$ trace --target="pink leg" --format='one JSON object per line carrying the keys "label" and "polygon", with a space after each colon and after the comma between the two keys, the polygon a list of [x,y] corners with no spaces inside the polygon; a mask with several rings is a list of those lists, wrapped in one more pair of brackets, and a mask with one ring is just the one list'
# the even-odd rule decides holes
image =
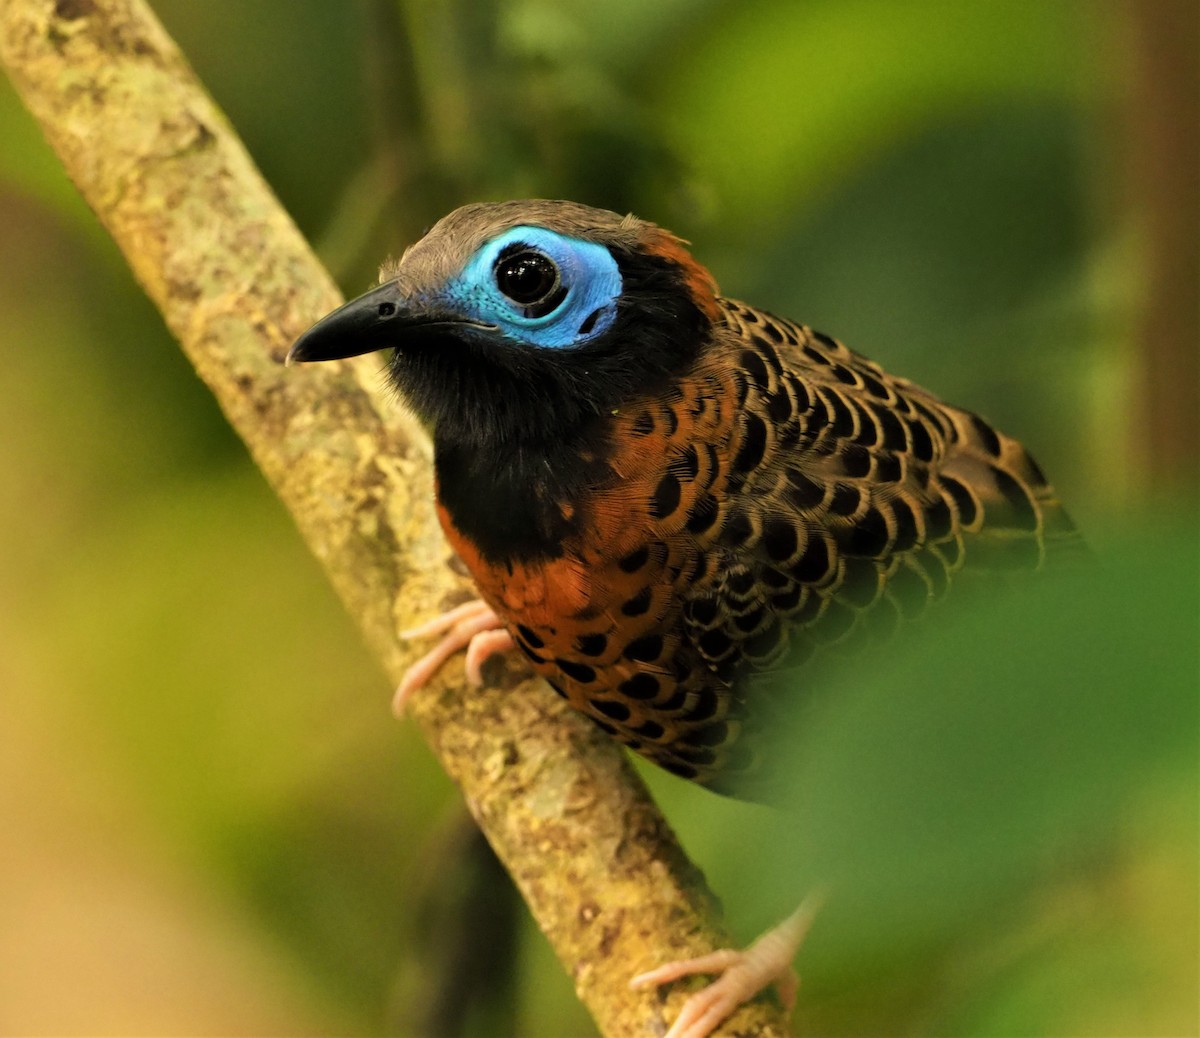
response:
{"label": "pink leg", "polygon": [[809,897],[783,922],[763,935],[745,951],[721,950],[696,958],[669,963],[635,977],[630,983],[632,987],[658,986],[696,973],[721,974],[717,980],[688,999],[665,1038],[705,1038],[738,1007],[773,983],[789,1013],[794,1005],[799,982],[791,964],[819,905],[819,897]]}
{"label": "pink leg", "polygon": [[401,632],[401,637],[407,639],[423,638],[441,634],[442,638],[431,650],[408,669],[395,693],[392,704],[393,713],[398,717],[403,715],[407,702],[413,693],[428,683],[449,657],[463,648],[467,648],[466,668],[468,680],[475,685],[482,684],[481,666],[491,655],[511,649],[514,644],[494,611],[481,600],[472,600],[417,627]]}

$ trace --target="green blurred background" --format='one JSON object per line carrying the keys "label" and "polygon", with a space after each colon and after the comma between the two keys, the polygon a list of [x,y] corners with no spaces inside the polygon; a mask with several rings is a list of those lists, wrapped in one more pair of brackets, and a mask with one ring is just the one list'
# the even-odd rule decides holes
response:
{"label": "green blurred background", "polygon": [[[481,198],[547,195],[637,212],[687,237],[727,292],[812,324],[1018,435],[1037,453],[1105,565],[1024,605],[953,618],[894,658],[873,687],[834,682],[796,755],[798,807],[787,814],[728,802],[655,773],[647,775],[744,939],[783,914],[810,883],[832,880],[835,893],[804,954],[801,1020],[811,1034],[1192,1034],[1197,1030],[1197,772],[1200,612],[1196,542],[1196,13],[1188,2],[899,0],[356,0],[157,0],[155,7],[347,293],[370,287],[376,266],[452,206]],[[5,331],[5,430],[0,452],[0,1033],[419,1034],[451,1025],[428,1002],[472,1003],[469,1034],[593,1034],[547,948],[465,836],[456,795],[410,727],[389,719],[389,691],[290,523],[2,79],[0,83],[0,310]],[[492,910],[472,924],[499,971],[454,962],[456,922],[479,895]]]}

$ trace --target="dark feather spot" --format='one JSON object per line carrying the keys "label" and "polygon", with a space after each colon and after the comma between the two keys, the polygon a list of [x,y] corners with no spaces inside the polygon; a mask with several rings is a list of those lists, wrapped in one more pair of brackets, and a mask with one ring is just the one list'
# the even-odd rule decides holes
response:
{"label": "dark feather spot", "polygon": [[903,451],[907,449],[908,443],[904,426],[899,418],[892,410],[885,406],[875,405],[873,411],[882,432],[882,441],[885,448],[892,451]]}
{"label": "dark feather spot", "polygon": [[686,527],[688,531],[694,534],[700,534],[711,528],[717,518],[719,510],[715,498],[710,495],[704,495],[695,502],[689,512],[689,517]]}
{"label": "dark feather spot", "polygon": [[802,595],[806,591],[800,585],[792,583],[789,589],[776,594],[771,597],[771,602],[774,608],[782,614],[789,614],[798,606]]}
{"label": "dark feather spot", "polygon": [[762,607],[758,607],[748,612],[734,616],[734,625],[737,630],[744,634],[749,634],[757,630],[763,621],[764,613]]}
{"label": "dark feather spot", "polygon": [[771,559],[778,562],[786,561],[795,555],[799,547],[799,537],[795,526],[790,520],[774,518],[767,520],[763,527],[762,543]]}
{"label": "dark feather spot", "polygon": [[762,418],[752,413],[746,413],[743,422],[743,433],[740,446],[734,461],[734,470],[743,474],[754,470],[762,461],[765,452],[767,437],[767,428]]}
{"label": "dark feather spot", "polygon": [[739,568],[730,573],[726,582],[726,587],[737,597],[743,600],[755,590],[756,580],[754,573],[746,568]]}
{"label": "dark feather spot", "polygon": [[663,702],[656,705],[656,709],[666,714],[674,713],[681,709],[686,701],[687,693],[685,688],[682,684],[678,684],[671,696]]}
{"label": "dark feather spot", "polygon": [[634,435],[639,436],[649,435],[654,429],[655,424],[653,415],[647,410],[644,410],[637,415],[632,424],[631,430]]}
{"label": "dark feather spot", "polygon": [[921,461],[930,462],[934,456],[934,446],[929,433],[924,424],[918,419],[909,422],[908,426],[912,441],[912,454]]}
{"label": "dark feather spot", "polygon": [[729,736],[727,723],[723,721],[717,721],[696,730],[689,732],[683,737],[683,741],[692,746],[711,747],[719,746],[726,742]]}
{"label": "dark feather spot", "polygon": [[952,443],[958,442],[959,438],[956,427],[939,407],[928,404],[919,399],[913,399],[912,405],[920,416],[925,418],[929,425],[939,431],[942,436]]}
{"label": "dark feather spot", "polygon": [[759,390],[765,392],[769,385],[769,373],[765,362],[760,354],[756,351],[747,349],[742,351],[740,355],[740,362],[743,369]]}
{"label": "dark feather spot", "polygon": [[628,660],[638,662],[654,662],[660,657],[663,651],[663,638],[656,634],[650,634],[634,640],[626,646],[623,655]]}
{"label": "dark feather spot", "polygon": [[605,652],[608,642],[607,636],[602,633],[593,633],[579,636],[576,640],[577,649],[585,655],[591,657],[599,657]]}
{"label": "dark feather spot", "polygon": [[589,665],[561,658],[555,658],[554,663],[567,676],[582,684],[588,684],[596,681],[596,673],[594,668]]}
{"label": "dark feather spot", "polygon": [[617,737],[619,732],[611,725],[596,718],[588,716],[589,718],[598,729],[610,736]]}
{"label": "dark feather spot", "polygon": [[674,747],[674,752],[684,760],[701,767],[711,766],[715,761],[717,756],[716,751],[710,748],[692,747],[680,743]]}
{"label": "dark feather spot", "polygon": [[767,413],[772,422],[778,425],[782,425],[791,417],[793,412],[791,399],[785,388],[781,386],[778,391],[770,396],[767,401]]}
{"label": "dark feather spot", "polygon": [[593,699],[589,701],[592,707],[606,716],[618,722],[628,721],[631,713],[629,707],[620,701],[610,700]]}
{"label": "dark feather spot", "polygon": [[869,394],[880,399],[886,400],[889,395],[887,388],[876,378],[872,375],[867,373],[861,373],[861,377],[864,385]]}
{"label": "dark feather spot", "polygon": [[688,577],[688,583],[695,584],[699,582],[707,575],[709,563],[708,555],[702,551],[697,553],[692,570]]}
{"label": "dark feather spot", "polygon": [[785,499],[794,507],[798,509],[807,509],[817,506],[825,497],[825,487],[812,480],[797,469],[788,467],[785,472],[785,476],[789,484],[789,488],[785,493]]}
{"label": "dark feather spot", "polygon": [[519,640],[534,649],[538,649],[543,648],[545,643],[532,629],[523,624],[517,624],[517,631]]}
{"label": "dark feather spot", "polygon": [[708,627],[716,620],[718,612],[718,601],[713,597],[691,600],[685,607],[685,615],[695,624],[702,627]]}
{"label": "dark feather spot", "polygon": [[872,414],[865,408],[854,401],[848,401],[857,415],[859,423],[858,433],[855,437],[855,442],[860,445],[866,447],[874,446],[878,441],[879,437],[879,431]]}
{"label": "dark feather spot", "polygon": [[673,758],[662,758],[657,761],[664,769],[686,780],[695,780],[699,774],[698,768]]}
{"label": "dark feather spot", "polygon": [[672,407],[665,407],[662,413],[665,427],[665,434],[668,438],[674,436],[678,429],[678,417]]}
{"label": "dark feather spot", "polygon": [[870,507],[864,515],[856,522],[844,544],[844,549],[848,554],[871,557],[879,557],[886,551],[889,539],[889,533],[886,520],[877,507]]}
{"label": "dark feather spot", "polygon": [[837,341],[825,334],[812,329],[812,336],[829,350],[833,352],[837,352],[839,348]]}
{"label": "dark feather spot", "polygon": [[941,540],[950,534],[952,526],[952,519],[950,510],[944,498],[939,496],[932,504],[928,506],[925,513],[926,523],[929,538],[934,541]]}
{"label": "dark feather spot", "polygon": [[650,504],[650,514],[657,519],[665,519],[675,512],[679,505],[681,497],[681,487],[678,478],[668,470],[661,478],[653,494]]}
{"label": "dark feather spot", "polygon": [[643,615],[649,610],[652,600],[652,590],[651,586],[645,586],[621,605],[621,612],[626,616],[633,617]]}
{"label": "dark feather spot", "polygon": [[746,513],[739,510],[729,515],[720,537],[721,543],[732,548],[740,547],[748,541],[754,532],[752,523]]}
{"label": "dark feather spot", "polygon": [[852,484],[844,483],[837,483],[829,504],[830,511],[837,515],[850,516],[858,510],[862,496],[858,488]]}
{"label": "dark feather spot", "polygon": [[978,513],[978,507],[974,497],[965,485],[952,477],[942,476],[941,481],[943,489],[950,495],[957,509],[962,525],[969,526],[974,523]]}
{"label": "dark feather spot", "polygon": [[618,561],[618,567],[625,573],[634,573],[644,567],[649,559],[649,547],[645,545],[630,553]]}
{"label": "dark feather spot", "polygon": [[917,543],[919,532],[915,516],[910,506],[901,497],[890,502],[897,529],[892,550],[896,552],[905,552],[911,550]]}
{"label": "dark feather spot", "polygon": [[657,741],[665,734],[665,730],[661,724],[652,720],[647,720],[641,725],[633,729],[633,733],[644,739],[652,741]]}
{"label": "dark feather spot", "polygon": [[1038,530],[1038,516],[1035,505],[1022,485],[1005,470],[993,466],[993,476],[1000,491],[1013,510],[1013,520],[1018,528],[1034,531]]}
{"label": "dark feather spot", "polygon": [[525,644],[519,637],[516,642],[517,648],[531,661],[535,663],[541,663],[545,662],[544,658],[537,654]]}
{"label": "dark feather spot", "polygon": [[696,703],[684,715],[687,720],[706,720],[714,716],[717,711],[719,704],[717,693],[710,686],[704,686],[699,690]]}
{"label": "dark feather spot", "polygon": [[866,448],[853,444],[847,444],[840,450],[839,457],[843,471],[848,478],[863,478],[869,474],[871,466],[871,454]]}
{"label": "dark feather spot", "polygon": [[806,386],[799,378],[793,376],[787,380],[795,400],[796,411],[801,412],[806,411],[810,405],[810,396]]}
{"label": "dark feather spot", "polygon": [[831,427],[832,434],[839,439],[848,439],[854,435],[855,430],[853,414],[840,394],[829,390],[827,397],[827,403],[831,410],[833,419]]}
{"label": "dark feather spot", "polygon": [[805,418],[805,429],[812,437],[817,437],[824,432],[829,420],[828,410],[821,397],[814,392],[811,397],[811,408]]}
{"label": "dark feather spot", "polygon": [[985,450],[994,457],[999,457],[1001,453],[1001,445],[997,434],[990,425],[977,415],[970,413],[970,420]]}
{"label": "dark feather spot", "polygon": [[639,673],[622,682],[618,686],[618,691],[629,698],[640,700],[649,700],[655,698],[660,693],[660,684],[658,679],[653,675],[645,673]]}
{"label": "dark feather spot", "polygon": [[724,658],[732,649],[732,641],[722,630],[715,628],[705,632],[698,640],[697,645],[703,655],[709,659],[716,660]]}
{"label": "dark feather spot", "polygon": [[875,456],[876,462],[875,478],[881,482],[898,482],[903,478],[902,466],[898,456],[890,453],[880,453]]}
{"label": "dark feather spot", "polygon": [[798,562],[792,567],[790,571],[794,578],[803,583],[816,583],[825,579],[828,574],[830,566],[830,556],[829,549],[823,537],[815,536],[810,538],[805,551]]}
{"label": "dark feather spot", "polygon": [[834,364],[832,370],[835,377],[841,382],[849,386],[856,387],[861,386],[863,381],[857,373],[841,364]]}
{"label": "dark feather spot", "polygon": [[765,587],[771,590],[777,590],[781,588],[792,586],[793,580],[785,573],[778,569],[770,567],[765,567],[760,571],[758,579],[760,583]]}

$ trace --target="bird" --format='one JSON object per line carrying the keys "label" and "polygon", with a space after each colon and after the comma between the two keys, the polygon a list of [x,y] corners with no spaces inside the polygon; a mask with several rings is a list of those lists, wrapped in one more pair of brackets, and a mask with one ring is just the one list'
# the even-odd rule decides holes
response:
{"label": "bird", "polygon": [[[821,659],[853,659],[883,644],[964,586],[1035,570],[1080,551],[1081,539],[1053,487],[1023,445],[985,420],[886,370],[829,335],[720,294],[716,281],[680,238],[652,222],[568,201],[534,199],[464,205],[447,215],[380,272],[379,285],[319,320],[290,348],[288,362],[327,361],[390,348],[387,379],[432,434],[438,519],[474,580],[480,598],[406,633],[442,640],[408,672],[396,695],[400,708],[454,653],[466,647],[468,676],[478,683],[486,657],[516,650],[553,689],[606,733],[668,771],[723,794],[769,802],[789,763],[771,737]],[[634,978],[641,985],[664,983],[694,971],[726,975],[685,1004],[670,1037],[705,1035],[738,1003],[777,978],[786,997],[791,957],[813,915],[811,902],[745,952],[667,965]]]}

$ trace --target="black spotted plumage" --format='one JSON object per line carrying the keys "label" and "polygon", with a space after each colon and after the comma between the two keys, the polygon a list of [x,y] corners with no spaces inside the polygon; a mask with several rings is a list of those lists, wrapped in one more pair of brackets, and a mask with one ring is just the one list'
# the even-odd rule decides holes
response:
{"label": "black spotted plumage", "polygon": [[[780,697],[801,695],[814,657],[855,654],[892,636],[953,590],[961,573],[1033,569],[1078,549],[1079,540],[1053,490],[1022,446],[975,414],[949,405],[817,331],[718,295],[713,280],[676,238],[649,223],[569,203],[536,201],[467,206],[448,216],[383,274],[383,286],[323,321],[293,348],[298,359],[324,359],[394,345],[390,375],[404,398],[433,428],[441,519],[479,588],[535,670],[606,731],[677,774],[722,790],[760,795],[770,775],[756,739]],[[515,240],[522,250],[526,226],[551,235],[549,249],[603,246],[565,265],[549,309],[545,330],[476,304],[493,286],[461,283],[492,241]],[[553,312],[615,269],[620,293],[592,308],[564,345]],[[385,320],[367,309],[383,299],[390,308]]]}

